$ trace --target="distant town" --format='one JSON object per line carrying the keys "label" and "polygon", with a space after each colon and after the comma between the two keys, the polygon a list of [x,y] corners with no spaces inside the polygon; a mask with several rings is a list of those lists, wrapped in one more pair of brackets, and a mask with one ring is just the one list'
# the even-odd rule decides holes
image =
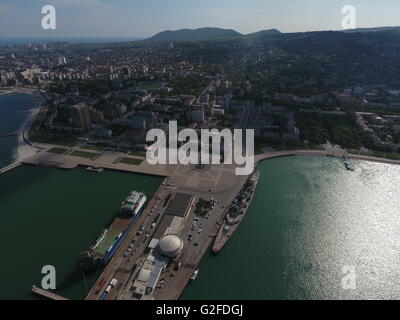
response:
{"label": "distant town", "polygon": [[169,120],[176,120],[181,128],[203,129],[254,128],[256,154],[270,150],[323,149],[328,146],[338,146],[354,154],[362,154],[400,160],[400,89],[399,62],[400,34],[398,29],[345,32],[314,32],[285,34],[273,29],[245,36],[224,32],[221,40],[221,29],[205,29],[193,30],[196,41],[186,41],[191,33],[164,33],[143,41],[101,44],[35,43],[0,47],[0,85],[7,90],[35,90],[45,98],[41,109],[30,129],[28,138],[34,142],[73,146],[78,140],[94,146],[125,152],[142,152],[147,149],[146,134],[149,129],[157,128],[167,130]]}

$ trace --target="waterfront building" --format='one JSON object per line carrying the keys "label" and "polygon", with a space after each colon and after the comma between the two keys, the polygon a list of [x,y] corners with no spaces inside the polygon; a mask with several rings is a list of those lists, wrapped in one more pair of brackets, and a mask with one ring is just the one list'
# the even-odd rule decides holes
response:
{"label": "waterfront building", "polygon": [[88,109],[85,104],[82,103],[77,105],[73,106],[73,111],[72,118],[74,123],[80,127],[82,131],[86,131],[88,130],[91,123],[90,118],[90,114]]}
{"label": "waterfront building", "polygon": [[161,255],[169,258],[172,259],[176,258],[181,252],[183,248],[183,241],[178,235],[172,234],[167,234],[162,237],[159,241],[158,245],[158,249]]}
{"label": "waterfront building", "polygon": [[103,124],[105,120],[104,121],[104,116],[103,112],[95,109],[91,107],[88,108],[90,121],[91,123],[102,124]]}

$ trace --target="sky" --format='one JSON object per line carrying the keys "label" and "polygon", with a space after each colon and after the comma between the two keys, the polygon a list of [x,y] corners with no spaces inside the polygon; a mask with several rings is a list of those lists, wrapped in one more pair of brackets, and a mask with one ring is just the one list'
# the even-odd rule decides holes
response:
{"label": "sky", "polygon": [[[342,10],[343,5],[353,5],[356,9],[357,27],[368,27],[400,25],[400,0],[394,0],[0,0],[0,39],[17,38],[145,38],[165,30],[175,30],[183,28],[218,27],[233,29],[244,34],[266,29],[276,28],[283,32],[293,32],[323,30],[340,30],[343,17]],[[56,30],[43,30],[41,26],[43,15],[40,11],[44,5],[53,5],[56,9]]]}

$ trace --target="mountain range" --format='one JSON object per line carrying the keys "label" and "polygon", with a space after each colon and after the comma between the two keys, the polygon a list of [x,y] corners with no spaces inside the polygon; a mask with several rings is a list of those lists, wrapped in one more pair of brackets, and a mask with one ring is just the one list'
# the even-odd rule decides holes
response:
{"label": "mountain range", "polygon": [[226,39],[255,38],[263,36],[267,36],[281,34],[279,30],[275,29],[265,30],[245,35],[242,34],[232,29],[228,29],[205,27],[206,28],[190,29],[182,29],[174,31],[169,30],[158,33],[152,37],[146,40],[151,41],[202,41],[217,40]]}
{"label": "mountain range", "polygon": [[[206,28],[190,29],[182,29],[174,31],[169,30],[158,33],[152,37],[145,40],[147,41],[158,42],[185,41],[204,41],[228,39],[246,39],[251,40],[270,37],[275,37],[283,34],[279,30],[275,29],[262,30],[260,31],[248,34],[242,34],[232,29],[227,29],[212,27],[204,27]],[[391,27],[361,28],[356,29],[340,30],[340,32],[351,33],[364,33],[369,32],[392,31],[400,31],[400,27],[396,27]]]}

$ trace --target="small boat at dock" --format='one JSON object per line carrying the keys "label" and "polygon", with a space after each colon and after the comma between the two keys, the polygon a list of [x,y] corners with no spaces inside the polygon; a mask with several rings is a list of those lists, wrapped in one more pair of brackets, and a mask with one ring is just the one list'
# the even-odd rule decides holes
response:
{"label": "small boat at dock", "polygon": [[195,270],[190,279],[192,281],[194,281],[197,277],[199,273],[199,269]]}
{"label": "small boat at dock", "polygon": [[102,173],[104,170],[104,168],[99,168],[90,166],[85,170],[92,172]]}

